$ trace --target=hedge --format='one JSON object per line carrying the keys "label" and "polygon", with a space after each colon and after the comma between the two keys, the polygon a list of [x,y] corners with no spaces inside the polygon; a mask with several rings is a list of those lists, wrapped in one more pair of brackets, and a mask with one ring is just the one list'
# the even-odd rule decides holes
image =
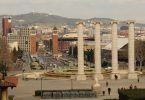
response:
{"label": "hedge", "polygon": [[119,89],[118,92],[119,96],[119,100],[145,100],[145,89]]}

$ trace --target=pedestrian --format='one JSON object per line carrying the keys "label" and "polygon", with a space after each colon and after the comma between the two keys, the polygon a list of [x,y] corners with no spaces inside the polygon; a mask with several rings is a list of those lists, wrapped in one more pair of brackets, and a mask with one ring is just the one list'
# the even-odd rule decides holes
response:
{"label": "pedestrian", "polygon": [[140,80],[139,79],[138,77],[138,84]]}
{"label": "pedestrian", "polygon": [[109,84],[107,80],[106,82],[106,86],[110,85]]}
{"label": "pedestrian", "polygon": [[132,89],[133,89],[132,83],[129,88]]}
{"label": "pedestrian", "polygon": [[140,71],[142,72],[143,70],[141,67]]}
{"label": "pedestrian", "polygon": [[111,90],[111,88],[108,88],[108,93],[110,96]]}
{"label": "pedestrian", "polygon": [[102,91],[104,97],[105,94],[105,91]]}
{"label": "pedestrian", "polygon": [[115,74],[114,76],[116,81],[118,78],[118,76]]}
{"label": "pedestrian", "polygon": [[137,86],[135,84],[134,89],[137,89]]}

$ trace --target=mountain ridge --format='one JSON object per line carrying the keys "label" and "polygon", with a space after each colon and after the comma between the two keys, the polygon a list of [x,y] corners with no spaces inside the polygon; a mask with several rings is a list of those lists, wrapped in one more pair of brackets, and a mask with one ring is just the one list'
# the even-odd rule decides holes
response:
{"label": "mountain ridge", "polygon": [[[65,24],[72,26],[74,26],[75,25],[77,21],[83,21],[87,23],[92,21],[95,20],[101,21],[102,23],[106,24],[110,24],[110,22],[114,19],[108,18],[98,18],[96,17],[87,19],[75,18],[69,18],[56,15],[49,14],[45,13],[31,12],[29,13],[24,14],[12,15],[0,15],[0,23],[1,25],[1,20],[3,17],[4,16],[11,16],[12,18],[13,27],[14,26],[27,25],[31,25],[44,24],[49,26],[60,25],[67,25]],[[137,26],[141,26],[145,27],[145,24],[141,23],[137,23]],[[121,26],[127,24],[123,21],[120,22]]]}

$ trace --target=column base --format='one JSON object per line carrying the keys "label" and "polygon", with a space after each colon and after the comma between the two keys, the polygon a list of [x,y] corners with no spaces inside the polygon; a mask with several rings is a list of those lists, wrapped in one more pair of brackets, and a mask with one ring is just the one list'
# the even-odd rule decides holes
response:
{"label": "column base", "polygon": [[97,95],[101,93],[101,85],[99,84],[94,84],[93,86],[93,90],[96,91]]}
{"label": "column base", "polygon": [[84,74],[78,74],[77,76],[77,80],[86,80],[86,75]]}
{"label": "column base", "polygon": [[129,73],[128,75],[128,79],[138,79],[138,77],[137,73],[133,72],[135,73]]}
{"label": "column base", "polygon": [[99,73],[96,73],[94,76],[94,78],[98,78],[98,80],[103,80],[104,78],[103,74]]}
{"label": "column base", "polygon": [[120,74],[118,73],[111,73],[111,79],[114,79],[112,80],[116,79],[115,80],[120,79]]}

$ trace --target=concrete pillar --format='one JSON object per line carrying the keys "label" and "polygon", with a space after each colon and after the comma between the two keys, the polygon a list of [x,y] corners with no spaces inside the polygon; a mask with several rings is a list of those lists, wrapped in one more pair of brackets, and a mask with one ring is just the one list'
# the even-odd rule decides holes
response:
{"label": "concrete pillar", "polygon": [[128,61],[129,68],[128,79],[135,79],[139,78],[137,77],[137,73],[135,73],[134,68],[135,70],[134,66],[135,68],[135,53],[134,55],[135,51],[134,53],[135,48],[134,43],[134,27],[135,21],[131,20],[129,20],[128,23],[129,30],[128,33],[129,37],[128,48],[128,56],[129,58],[128,59],[129,63]]}
{"label": "concrete pillar", "polygon": [[115,79],[115,76],[117,76],[117,79],[120,79],[120,75],[118,73],[118,49],[117,42],[118,44],[117,40],[118,36],[117,35],[117,27],[118,21],[114,20],[115,21],[112,21],[111,25],[112,23],[112,68],[111,79]]}
{"label": "concrete pillar", "polygon": [[84,44],[83,40],[84,42],[83,37],[84,25],[86,25],[82,22],[78,22],[77,26],[78,30],[78,71],[77,80],[86,80],[86,77],[84,71]]}
{"label": "concrete pillar", "polygon": [[3,88],[5,89],[2,89],[2,96],[1,100],[8,100],[8,92],[7,88]]}
{"label": "concrete pillar", "polygon": [[95,77],[94,75],[95,79],[98,78],[98,80],[103,80],[103,76],[101,72],[101,45],[100,41],[101,43],[100,34],[100,24],[102,23],[98,22],[96,22],[94,23],[95,27],[95,36],[94,34],[95,38]]}

